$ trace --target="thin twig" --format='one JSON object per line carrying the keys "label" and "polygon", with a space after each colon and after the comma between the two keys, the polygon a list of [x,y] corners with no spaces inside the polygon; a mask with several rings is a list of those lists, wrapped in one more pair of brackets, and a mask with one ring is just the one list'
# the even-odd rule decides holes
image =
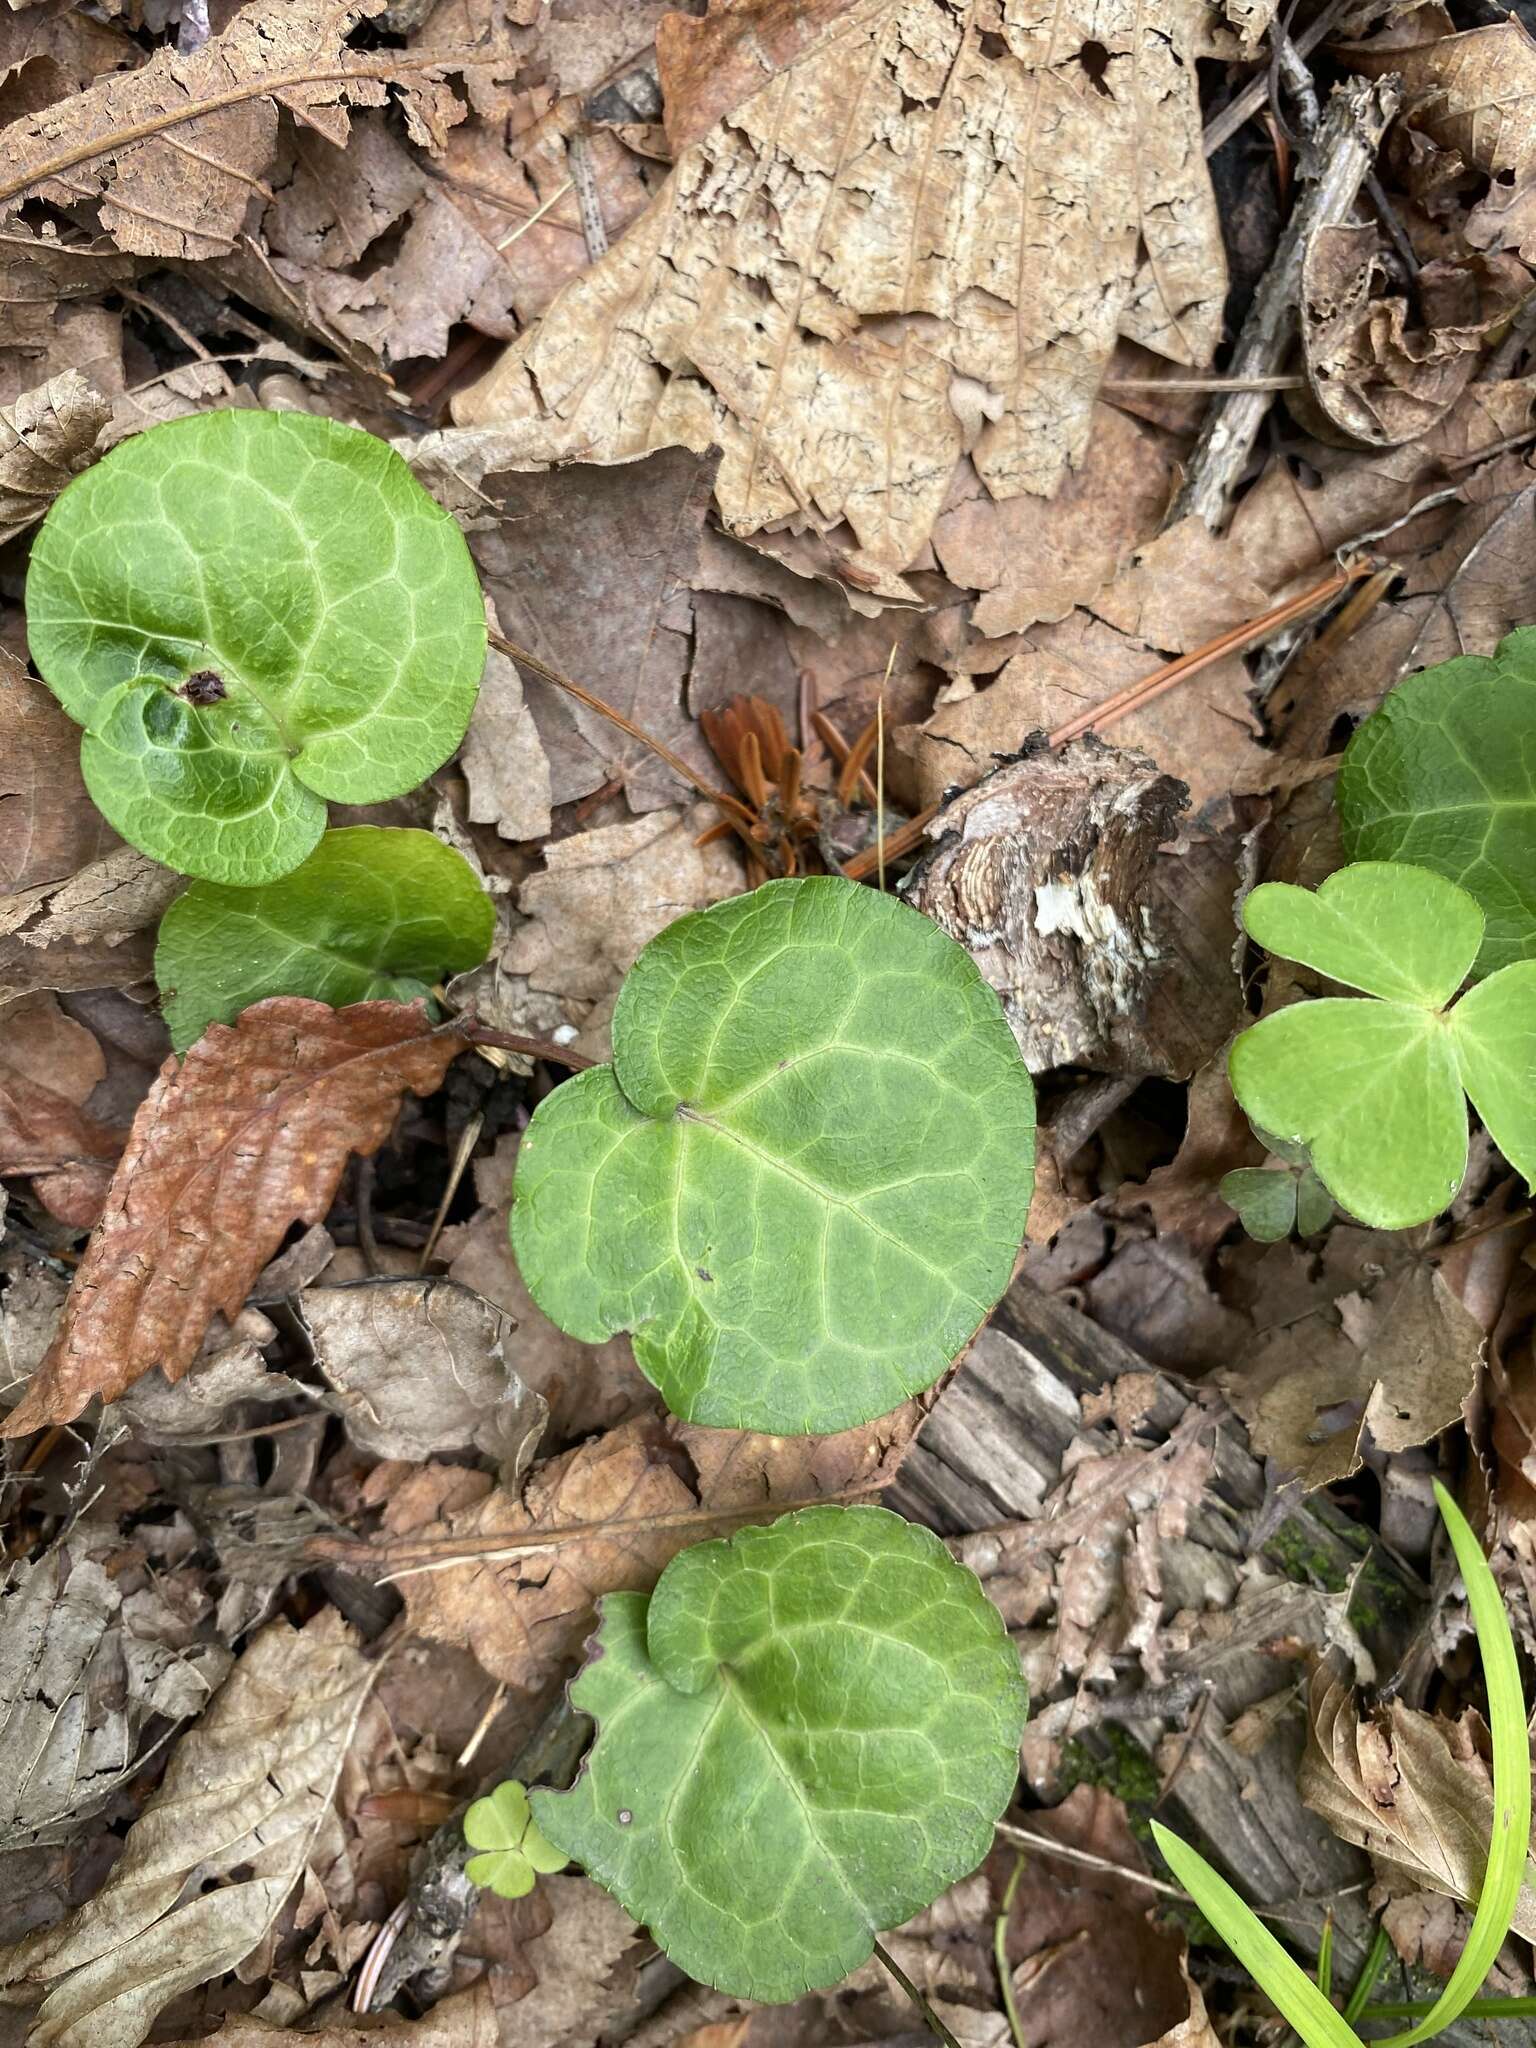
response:
{"label": "thin twig", "polygon": [[504,1032],[474,1023],[466,1023],[460,1029],[471,1049],[494,1048],[521,1054],[527,1057],[561,1065],[572,1071],[582,1071],[600,1063],[585,1055],[550,1040]]}
{"label": "thin twig", "polygon": [[[1270,96],[1270,77],[1267,66],[1220,112],[1205,126],[1201,142],[1205,156],[1209,159],[1263,104]],[[1344,13],[1348,0],[1331,0],[1331,4],[1304,30],[1293,39],[1298,54],[1305,58],[1326,38]]]}
{"label": "thin twig", "polygon": [[497,252],[502,253],[549,213],[558,202],[573,190],[572,182],[567,180],[531,213],[522,220],[501,240],[496,245]]}
{"label": "thin twig", "polygon": [[994,1924],[994,1955],[1000,1990],[1015,2048],[1028,2048],[1012,1983],[1012,1975],[1007,1958],[1007,1935],[1013,1903],[1021,1876],[1026,1866],[1026,1858],[1021,1852],[1016,1858]]}
{"label": "thin twig", "polygon": [[1189,1895],[1180,1888],[1165,1881],[1084,1850],[1057,1842],[1051,1836],[999,1820],[995,1825],[995,1834],[1015,1846],[1030,1849],[1042,1855],[1100,1871],[1142,1886],[1184,1903],[1190,1903]]}
{"label": "thin twig", "polygon": [[417,1263],[417,1274],[424,1274],[445,1223],[448,1211],[484,1126],[484,1114],[476,1113],[468,1121],[461,1132],[447,1181]]}
{"label": "thin twig", "polygon": [[961,2048],[953,2034],[939,2017],[924,1995],[906,1974],[878,1939],[873,1944],[875,1955],[915,2007],[929,2029],[945,2048]]}

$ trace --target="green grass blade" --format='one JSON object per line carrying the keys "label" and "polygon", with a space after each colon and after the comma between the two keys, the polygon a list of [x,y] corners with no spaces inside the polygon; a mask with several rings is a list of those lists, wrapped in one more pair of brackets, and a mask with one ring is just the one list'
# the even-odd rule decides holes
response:
{"label": "green grass blade", "polygon": [[1155,1841],[1181,1885],[1187,1890],[1212,1927],[1309,2048],[1361,2048],[1360,2039],[1314,1983],[1236,1893],[1196,1850],[1153,1820]]}
{"label": "green grass blade", "polygon": [[1524,1877],[1531,1827],[1531,1767],[1526,1715],[1512,1634],[1498,1589],[1478,1541],[1452,1497],[1437,1480],[1434,1490],[1460,1569],[1479,1646],[1488,1698],[1492,1753],[1494,1823],[1487,1865],[1470,1935],[1449,1981],[1431,2008],[1416,2025],[1381,2044],[1381,2048],[1409,2048],[1444,2030],[1463,2014],[1483,1984],[1512,1923]]}

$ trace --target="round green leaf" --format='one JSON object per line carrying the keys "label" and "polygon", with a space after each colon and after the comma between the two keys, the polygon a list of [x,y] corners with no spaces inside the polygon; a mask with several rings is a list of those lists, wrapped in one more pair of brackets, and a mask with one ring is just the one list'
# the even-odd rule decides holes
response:
{"label": "round green leaf", "polygon": [[248,887],[290,872],[313,848],[325,826],[325,800],[371,803],[408,791],[452,754],[467,726],[486,652],[484,611],[472,562],[459,530],[386,445],[370,435],[309,414],[227,410],[170,421],[124,443],[66,487],[46,516],[33,547],[26,592],[32,658],[66,710],[85,729],[80,763],[90,795],[120,833],[152,858],[205,879]]}
{"label": "round green leaf", "polygon": [[248,1005],[271,995],[303,995],[338,1007],[371,999],[414,1001],[447,974],[465,971],[484,959],[494,930],[494,908],[466,860],[429,832],[361,826],[329,831],[300,867],[276,881],[249,890],[196,881],[169,907],[160,925],[154,967],[174,1048],[182,1052],[214,1021],[231,1022]]}
{"label": "round green leaf", "polygon": [[526,1787],[516,1779],[504,1781],[490,1795],[471,1804],[464,1817],[463,1832],[468,1846],[487,1852],[468,1859],[464,1869],[471,1882],[509,1900],[532,1891],[536,1876],[564,1870],[568,1859],[548,1841],[532,1817]]}
{"label": "round green leaf", "polygon": [[1462,1083],[1499,1150],[1530,1184],[1536,1184],[1536,961],[1519,961],[1496,972],[1468,992],[1450,1014]]}
{"label": "round green leaf", "polygon": [[1219,1198],[1236,1211],[1248,1236],[1258,1242],[1276,1242],[1289,1237],[1297,1222],[1297,1180],[1290,1171],[1249,1167],[1231,1170],[1221,1178],[1218,1188]]}
{"label": "round green leaf", "polygon": [[582,1775],[569,1793],[533,1792],[533,1813],[548,1837],[604,1885],[686,1973],[736,1996],[783,2002],[840,1979],[870,1957],[876,1933],[905,1921],[982,1862],[1015,1785],[1027,1699],[1016,1650],[979,1583],[932,1534],[882,1509],[826,1506],[684,1551],[666,1568],[652,1596],[609,1595],[592,1659],[572,1688],[572,1702],[597,1720],[598,1734]]}
{"label": "round green leaf", "polygon": [[1289,884],[1265,883],[1253,890],[1244,902],[1243,922],[1250,935],[1268,951],[1307,965],[1334,980],[1382,998],[1437,1009],[1450,1000],[1470,970],[1483,936],[1483,916],[1467,892],[1428,870],[1404,864],[1363,862],[1346,866],[1327,878],[1316,892]]}
{"label": "round green leaf", "polygon": [[831,1433],[882,1415],[935,1381],[962,1349],[1008,1284],[1028,1209],[1033,1167],[1033,1088],[997,999],[964,949],[910,907],[838,878],[780,881],[676,922],[644,949],[621,989],[613,1018],[614,1062],[562,1085],[539,1106],[521,1143],[510,1229],[522,1274],[538,1306],[568,1333],[591,1343],[630,1329],[637,1361],[675,1413],[696,1423],[785,1434]]}
{"label": "round green leaf", "polygon": [[1487,930],[1476,963],[1480,975],[1536,954],[1536,629],[1509,634],[1493,657],[1461,657],[1406,678],[1353,736],[1342,760],[1337,797],[1346,848],[1355,859],[1405,861],[1433,870],[1468,889],[1486,914]]}

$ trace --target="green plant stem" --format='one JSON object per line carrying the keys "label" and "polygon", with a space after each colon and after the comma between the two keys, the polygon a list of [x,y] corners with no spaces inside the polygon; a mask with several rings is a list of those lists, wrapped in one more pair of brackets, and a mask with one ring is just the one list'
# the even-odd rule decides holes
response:
{"label": "green plant stem", "polygon": [[928,2001],[881,1943],[877,1939],[874,1943],[874,1954],[913,2004],[934,2036],[947,2048],[961,2048],[954,2036],[932,2008]]}
{"label": "green plant stem", "polygon": [[[1462,2008],[1461,2018],[1486,2019],[1536,2016],[1536,1996],[1508,1995],[1474,1999]],[[1417,2018],[1432,2010],[1434,2000],[1373,2002],[1363,2006],[1358,2017],[1367,2020],[1403,2018]]]}
{"label": "green plant stem", "polygon": [[1375,1928],[1370,1949],[1343,2010],[1343,2018],[1351,2025],[1361,2017],[1387,1958],[1390,1944],[1385,1928],[1379,1922]]}
{"label": "green plant stem", "polygon": [[1325,1997],[1331,1997],[1332,1990],[1333,1940],[1333,1921],[1331,1909],[1325,1917],[1320,1939],[1317,1963],[1316,1980]]}
{"label": "green plant stem", "polygon": [[1006,1940],[1011,1911],[1018,1885],[1026,1863],[1025,1856],[1018,1854],[1009,1878],[994,1926],[994,1953],[1002,2001],[1016,2048],[1027,2048],[1022,2023],[1013,1989],[1011,1972],[1007,1961]]}

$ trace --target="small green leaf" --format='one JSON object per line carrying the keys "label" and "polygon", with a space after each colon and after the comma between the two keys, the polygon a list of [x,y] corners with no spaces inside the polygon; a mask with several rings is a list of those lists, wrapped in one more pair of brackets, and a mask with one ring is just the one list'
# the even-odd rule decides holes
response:
{"label": "small green leaf", "polygon": [[545,1833],[612,1893],[686,1973],[737,1996],[780,2003],[839,1980],[870,1957],[877,1932],[901,1923],[982,1862],[1014,1788],[1027,1701],[1017,1653],[975,1577],[952,1559],[936,1536],[882,1509],[823,1506],[684,1551],[667,1566],[652,1596],[609,1595],[592,1659],[572,1686],[572,1702],[599,1722],[584,1773],[569,1793],[533,1792],[533,1811]]}
{"label": "small green leaf", "polygon": [[997,999],[966,952],[929,920],[891,898],[835,877],[779,881],[675,923],[644,949],[621,989],[613,1020],[615,1061],[560,1086],[538,1108],[520,1146],[510,1229],[522,1275],[539,1307],[567,1332],[589,1343],[631,1329],[637,1361],[676,1414],[700,1424],[790,1434],[830,1433],[868,1421],[933,1383],[963,1348],[1008,1284],[1027,1215],[1033,1168],[1033,1088]]}
{"label": "small green leaf", "polygon": [[1288,1170],[1277,1171],[1260,1168],[1240,1168],[1229,1171],[1219,1182],[1218,1191],[1221,1199],[1236,1211],[1248,1236],[1258,1242],[1275,1242],[1289,1237],[1297,1224],[1297,1177]]}
{"label": "small green leaf", "polygon": [[1403,861],[1432,870],[1466,888],[1485,912],[1487,926],[1476,964],[1481,976],[1536,952],[1536,649],[1536,629],[1509,634],[1493,657],[1460,657],[1400,682],[1354,736],[1342,757],[1337,799],[1346,848],[1354,859]]}
{"label": "small green leaf", "polygon": [[1344,1209],[1377,1228],[1406,1228],[1445,1209],[1465,1175],[1468,1139],[1465,1094],[1470,1096],[1509,1163],[1530,1180],[1536,1169],[1536,961],[1504,968],[1446,1009],[1478,950],[1482,917],[1467,893],[1425,869],[1391,863],[1362,863],[1339,871],[1314,895],[1287,885],[1263,885],[1244,906],[1247,929],[1264,946],[1385,999],[1373,1001],[1328,998],[1291,1005],[1239,1035],[1228,1061],[1235,1096],[1256,1123],[1306,1145],[1318,1178]]}
{"label": "small green leaf", "polygon": [[485,618],[474,567],[460,532],[392,450],[371,435],[310,414],[228,410],[169,421],[123,443],[64,489],[47,514],[33,547],[27,582],[28,641],[38,668],[71,717],[85,728],[80,766],[93,800],[129,842],[165,864],[212,881],[249,887],[290,872],[312,850],[325,826],[325,800],[371,803],[408,791],[453,753],[468,723],[485,657]]}
{"label": "small green leaf", "polygon": [[361,826],[329,831],[300,867],[275,882],[245,890],[196,881],[168,908],[159,930],[154,967],[174,1048],[180,1053],[214,1021],[231,1022],[243,1009],[269,995],[301,995],[340,1006],[372,999],[410,1001],[423,996],[446,974],[465,971],[485,958],[494,929],[494,908],[465,859],[429,832]]}
{"label": "small green leaf", "polygon": [[568,1859],[549,1842],[532,1816],[526,1787],[516,1779],[504,1781],[488,1796],[472,1803],[465,1815],[462,1829],[468,1846],[487,1852],[468,1859],[464,1869],[471,1882],[504,1898],[516,1898],[532,1891],[536,1875],[556,1873],[566,1867]]}
{"label": "small green leaf", "polygon": [[1155,1820],[1150,1823],[1155,1841],[1173,1873],[1222,1940],[1309,2048],[1361,2048],[1359,2036],[1235,1891],[1198,1852]]}

